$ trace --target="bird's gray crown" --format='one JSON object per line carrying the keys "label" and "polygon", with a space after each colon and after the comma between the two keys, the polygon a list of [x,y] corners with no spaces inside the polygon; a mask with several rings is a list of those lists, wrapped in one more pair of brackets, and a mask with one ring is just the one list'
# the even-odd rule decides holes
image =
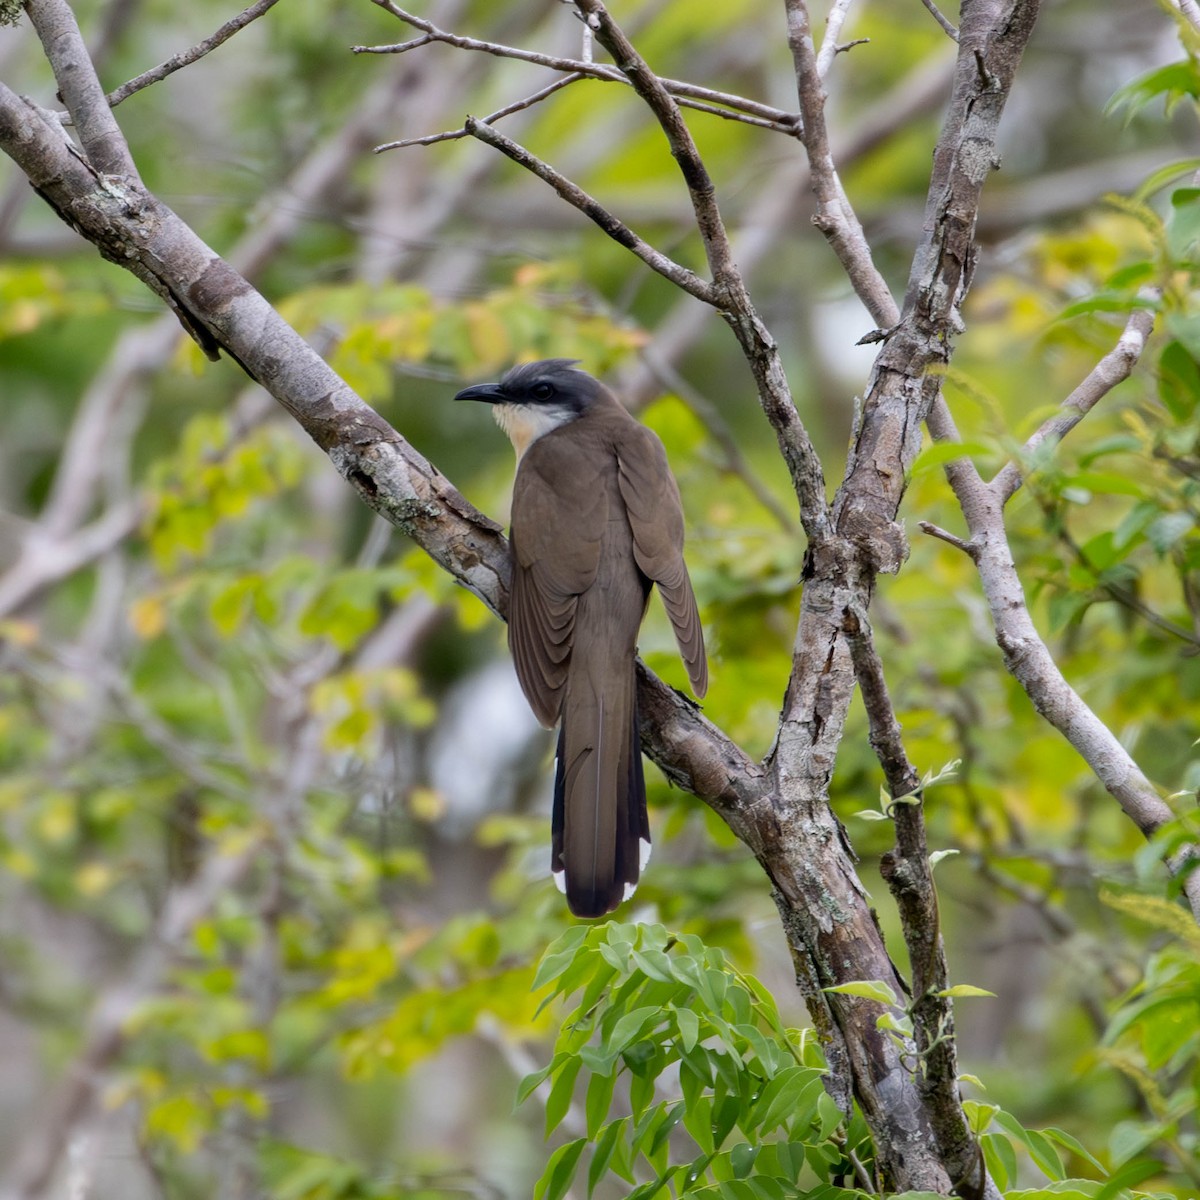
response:
{"label": "bird's gray crown", "polygon": [[579,359],[555,358],[517,365],[504,374],[497,385],[503,396],[503,402],[526,405],[541,405],[570,409],[580,413],[587,408],[597,395],[599,386],[596,380],[575,366]]}

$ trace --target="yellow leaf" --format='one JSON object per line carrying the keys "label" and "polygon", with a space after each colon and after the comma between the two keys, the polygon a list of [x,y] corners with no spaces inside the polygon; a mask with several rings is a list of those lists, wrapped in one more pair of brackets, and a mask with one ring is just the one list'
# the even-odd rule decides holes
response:
{"label": "yellow leaf", "polygon": [[139,599],[131,606],[129,617],[131,627],[136,635],[143,640],[150,640],[160,635],[166,627],[166,611],[161,596],[147,596]]}
{"label": "yellow leaf", "polygon": [[47,798],[42,811],[36,821],[36,829],[40,837],[46,842],[57,844],[64,842],[73,835],[77,827],[77,820],[73,799],[66,794],[58,793]]}
{"label": "yellow leaf", "polygon": [[442,794],[433,788],[425,787],[414,787],[409,796],[409,808],[414,818],[420,821],[431,823],[442,817],[446,810],[446,802]]}
{"label": "yellow leaf", "polygon": [[111,867],[106,864],[93,861],[85,864],[76,871],[74,880],[77,891],[82,895],[88,897],[93,897],[97,896],[112,886],[115,877]]}

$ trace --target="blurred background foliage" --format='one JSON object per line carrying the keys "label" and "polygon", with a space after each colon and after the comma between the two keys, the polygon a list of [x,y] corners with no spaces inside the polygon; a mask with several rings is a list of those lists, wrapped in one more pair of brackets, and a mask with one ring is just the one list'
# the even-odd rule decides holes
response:
{"label": "blurred background foliage", "polygon": [[[548,739],[524,709],[496,620],[412,546],[361,508],[322,455],[228,362],[204,363],[136,280],[96,258],[0,163],[0,1083],[0,1163],[13,1160],[88,1039],[92,1001],[127,979],[145,984],[104,1067],[104,1110],[73,1145],[70,1169],[99,1195],[336,1197],[527,1194],[547,1159],[536,1100],[512,1109],[517,1080],[549,1062],[558,1017],[530,989],[541,952],[573,924],[548,878]],[[1167,10],[1139,0],[1047,3],[1005,120],[1004,168],[985,191],[980,268],[946,390],[972,458],[994,471],[1112,345],[1142,285],[1163,286],[1162,314],[1143,364],[1059,451],[1035,455],[1009,516],[1022,579],[1069,678],[1177,806],[1181,823],[1150,848],[1003,670],[968,558],[915,529],[918,518],[961,532],[935,447],[917,461],[905,507],[913,552],[900,576],[881,580],[875,619],[910,755],[923,771],[961,763],[927,798],[931,845],[958,853],[937,868],[952,974],[998,994],[959,1006],[960,1057],[976,1101],[1076,1136],[1118,1180],[1183,1197],[1199,1188],[1200,980],[1194,933],[1172,905],[1157,858],[1172,837],[1194,836],[1200,771],[1200,311],[1195,302],[1197,49]],[[790,664],[803,550],[786,477],[728,333],[507,161],[468,139],[371,155],[373,144],[453,129],[544,84],[544,69],[434,45],[398,57],[350,54],[351,45],[404,41],[409,31],[373,4],[288,0],[209,57],[128,100],[116,111],[148,185],[244,269],[347,379],[482,509],[505,519],[512,455],[483,412],[449,403],[456,388],[524,358],[571,356],[614,381],[666,443],[689,521],[688,555],[710,642],[713,682],[705,712],[755,756],[769,749]],[[691,114],[761,312],[784,350],[797,400],[836,481],[872,354],[854,344],[871,326],[810,220],[799,145],[785,135]],[[835,151],[882,268],[902,292],[951,59],[948,41],[919,2],[857,4],[828,82]],[[627,919],[662,923],[765,981],[787,1026],[806,1024],[762,873],[718,821],[648,768],[656,853]],[[680,261],[703,268],[685,197],[662,139],[628,89],[584,81],[504,125]],[[624,0],[611,6],[657,71],[793,109],[795,92],[781,6],[761,0]],[[233,13],[213,0],[78,0],[75,6],[109,88],[198,40]],[[579,25],[558,1],[430,0],[419,11],[445,28],[556,53],[578,53]],[[880,775],[858,710],[841,749],[833,800],[853,839],[895,955],[903,951],[875,866],[891,828],[857,815],[878,806]],[[27,26],[0,31],[0,78],[50,105],[54,87]],[[649,665],[682,686],[668,627],[655,607],[641,641]],[[1038,1185],[1038,1159],[1023,1156],[1010,1186]],[[204,899],[185,920],[166,903],[180,894]],[[1072,1173],[1100,1179],[1098,1166],[1068,1152]]]}

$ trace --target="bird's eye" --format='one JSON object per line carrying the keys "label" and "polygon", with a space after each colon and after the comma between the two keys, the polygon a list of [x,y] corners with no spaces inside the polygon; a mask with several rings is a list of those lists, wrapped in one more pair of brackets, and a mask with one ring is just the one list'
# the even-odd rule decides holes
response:
{"label": "bird's eye", "polygon": [[541,382],[534,385],[531,389],[530,393],[533,398],[539,400],[546,400],[552,397],[554,393],[554,389],[552,385],[546,382]]}

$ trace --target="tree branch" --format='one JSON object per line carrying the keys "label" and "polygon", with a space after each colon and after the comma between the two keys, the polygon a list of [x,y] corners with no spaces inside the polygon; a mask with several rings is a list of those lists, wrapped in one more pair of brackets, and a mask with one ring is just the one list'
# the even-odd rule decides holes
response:
{"label": "tree branch", "polygon": [[[1044,443],[1061,441],[1112,389],[1129,377],[1140,358],[1154,325],[1156,312],[1153,307],[1134,310],[1116,344],[1099,362],[1061,404],[1059,411],[1045,421],[1029,438],[1022,449],[1022,457],[1030,456]],[[1010,462],[1001,469],[988,485],[1001,504],[1007,503],[1023,483],[1021,469],[1017,462]],[[1143,297],[1149,302],[1157,301],[1162,293],[1157,289],[1147,289]]]}
{"label": "tree branch", "polygon": [[137,92],[202,58],[273,7],[279,0],[256,0],[256,2],[216,30],[211,36],[187,50],[176,54],[157,66],[135,77],[107,95],[107,101],[110,107],[115,107]]}
{"label": "tree branch", "polygon": [[[525,62],[555,70],[577,74],[607,82],[615,82],[628,85],[630,81],[615,67],[585,59],[572,59],[454,34],[439,28],[432,22],[406,11],[387,0],[371,0],[374,4],[415,28],[423,31],[423,36],[402,43],[376,46],[353,46],[352,52],[358,54],[401,54],[436,41],[458,48]],[[754,118],[752,123],[794,136],[798,133],[799,115],[747,98],[674,79],[660,78],[662,85],[683,104],[726,117],[732,115],[720,110],[725,109]]]}
{"label": "tree branch", "polygon": [[93,168],[99,173],[138,179],[137,170],[99,82],[73,12],[66,0],[27,0],[26,8],[52,68],[62,97],[78,133],[85,153]]}
{"label": "tree branch", "polygon": [[[497,525],[469,504],[453,486],[391,426],[357,397],[251,286],[140,184],[125,183],[118,198],[73,151],[56,122],[0,84],[0,146],[30,177],[50,205],[105,254],[153,287],[186,303],[189,318],[291,413],[368,505],[415,540],[433,559],[501,616],[508,610],[509,548]],[[757,802],[762,788],[754,765],[689,703],[647,671],[642,673],[639,697],[646,751],[672,778],[709,803],[736,828],[747,820],[741,810]]]}
{"label": "tree branch", "polygon": [[900,314],[886,282],[876,268],[865,235],[844,191],[831,153],[824,115],[825,99],[821,68],[814,47],[810,21],[805,0],[785,0],[789,44],[794,60],[803,129],[801,135],[809,159],[811,185],[818,202],[818,211],[813,221],[827,239],[846,272],[852,286],[877,324],[886,328],[895,324]]}
{"label": "tree branch", "polygon": [[[477,123],[489,126],[504,117],[530,108],[556,92],[584,78],[582,74],[576,72],[562,77],[520,100],[507,105],[484,117],[477,119]],[[418,146],[426,146],[471,136],[471,132],[465,124],[460,128],[435,134],[384,143],[374,147],[374,153],[380,153],[394,149]]]}
{"label": "tree branch", "polygon": [[710,304],[716,302],[712,286],[647,243],[591,196],[522,146],[501,134],[482,119],[468,117],[464,127],[470,135],[492,146],[545,182],[563,199],[596,223],[607,235],[629,250],[649,267],[692,295]]}
{"label": "tree branch", "polygon": [[822,38],[820,50],[817,56],[816,65],[818,73],[822,78],[826,75],[840,48],[837,41],[853,0],[834,0],[830,8]]}
{"label": "tree branch", "polygon": [[911,1014],[920,1066],[916,1074],[927,1105],[940,1156],[960,1195],[981,1197],[995,1190],[985,1171],[982,1153],[967,1121],[960,1101],[952,999],[943,994],[948,984],[948,973],[925,827],[920,775],[907,756],[888,690],[882,664],[866,614],[847,610],[843,615],[843,627],[869,723],[871,744],[883,769],[892,803],[890,809],[896,833],[896,846],[881,857],[881,873],[896,903],[911,964]]}
{"label": "tree branch", "polygon": [[940,26],[952,40],[958,42],[959,34],[957,28],[942,14],[933,0],[922,0],[923,4]]}
{"label": "tree branch", "polygon": [[718,291],[724,291],[736,273],[728,238],[716,199],[714,186],[676,102],[661,80],[650,68],[608,12],[601,0],[575,0],[575,5],[598,40],[612,56],[617,67],[626,77],[658,121],[685,182],[714,283]]}

